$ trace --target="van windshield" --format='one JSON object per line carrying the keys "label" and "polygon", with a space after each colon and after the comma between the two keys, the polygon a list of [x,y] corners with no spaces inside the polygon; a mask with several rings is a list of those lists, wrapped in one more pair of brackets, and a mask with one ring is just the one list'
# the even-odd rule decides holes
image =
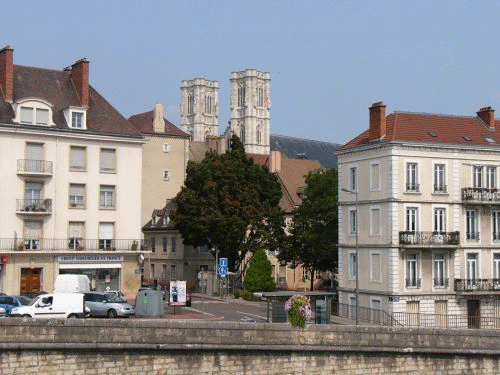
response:
{"label": "van windshield", "polygon": [[126,303],[127,301],[123,298],[114,294],[108,294],[107,296],[110,301],[117,303]]}

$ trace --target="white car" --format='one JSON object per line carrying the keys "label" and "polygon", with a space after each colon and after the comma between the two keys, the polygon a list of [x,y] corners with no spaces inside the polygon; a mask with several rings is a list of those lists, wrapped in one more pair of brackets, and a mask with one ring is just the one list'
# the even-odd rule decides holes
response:
{"label": "white car", "polygon": [[0,317],[6,317],[7,315],[6,311],[5,309],[0,307]]}
{"label": "white car", "polygon": [[59,294],[44,294],[33,300],[29,306],[24,306],[13,309],[9,315],[12,317],[46,318],[44,319],[55,318],[84,318],[90,315],[90,310],[84,305],[84,295],[80,293],[61,293]]}

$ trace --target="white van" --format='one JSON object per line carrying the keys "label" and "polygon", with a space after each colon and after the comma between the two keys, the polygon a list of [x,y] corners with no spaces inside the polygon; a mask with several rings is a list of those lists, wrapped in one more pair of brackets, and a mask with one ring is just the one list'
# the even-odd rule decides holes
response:
{"label": "white van", "polygon": [[89,316],[90,310],[85,306],[84,299],[84,295],[80,293],[63,293],[59,294],[47,294],[41,295],[32,301],[31,305],[14,308],[9,316],[16,317],[45,318],[45,319],[54,318],[83,318]]}
{"label": "white van", "polygon": [[54,293],[81,293],[90,291],[90,281],[87,275],[73,274],[61,274],[56,277],[54,285]]}

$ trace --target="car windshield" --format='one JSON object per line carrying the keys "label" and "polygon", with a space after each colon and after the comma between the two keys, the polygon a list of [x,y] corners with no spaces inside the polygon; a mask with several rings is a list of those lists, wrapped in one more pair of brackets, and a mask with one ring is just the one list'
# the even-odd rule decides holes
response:
{"label": "car windshield", "polygon": [[114,294],[109,294],[107,295],[108,299],[112,302],[119,303],[126,303],[127,301],[123,298]]}
{"label": "car windshield", "polygon": [[28,298],[24,297],[20,297],[19,300],[20,304],[23,305],[27,306],[31,304],[31,300]]}

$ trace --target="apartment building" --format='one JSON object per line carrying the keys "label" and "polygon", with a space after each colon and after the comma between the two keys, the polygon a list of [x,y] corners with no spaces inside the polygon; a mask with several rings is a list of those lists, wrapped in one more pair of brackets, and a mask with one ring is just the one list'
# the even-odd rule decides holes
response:
{"label": "apartment building", "polygon": [[13,64],[13,49],[9,46],[0,50],[0,221],[0,291],[11,294],[42,290],[51,292],[56,275],[63,273],[87,274],[95,290],[118,289],[130,295],[134,294],[140,285],[141,212],[142,146],[145,142],[139,131],[113,108],[89,83],[89,61],[83,58],[62,71]]}
{"label": "apartment building", "polygon": [[[499,121],[494,119],[494,110],[490,107],[482,108],[472,117],[421,113],[395,112],[386,116],[386,106],[379,101],[369,108],[369,128],[343,146],[338,153],[339,177],[339,278],[340,302],[354,306],[356,302],[356,278],[359,283],[359,305],[384,310],[391,314],[401,312],[412,313],[468,316],[469,327],[479,327],[482,321],[471,317],[500,317],[500,192],[499,188],[500,146]],[[447,325],[446,320],[442,319],[435,324]]]}

